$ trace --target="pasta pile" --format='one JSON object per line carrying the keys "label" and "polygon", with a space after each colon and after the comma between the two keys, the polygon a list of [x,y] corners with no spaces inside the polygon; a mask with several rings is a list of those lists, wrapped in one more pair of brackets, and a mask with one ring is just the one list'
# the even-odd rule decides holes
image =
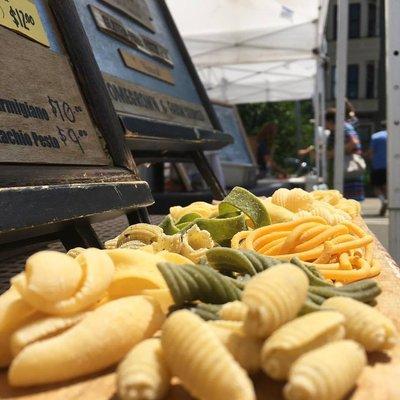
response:
{"label": "pasta pile", "polygon": [[301,189],[297,188],[291,190],[282,188],[274,192],[271,198],[266,199],[266,204],[271,203],[287,209],[293,213],[286,221],[279,222],[285,222],[293,219],[310,216],[318,216],[322,217],[331,225],[335,225],[346,221],[350,221],[354,218],[360,215],[361,209],[360,205],[357,201],[345,199],[340,192],[336,190],[314,191],[309,193]]}
{"label": "pasta pile", "polygon": [[289,260],[294,257],[309,263],[316,267],[325,278],[341,282],[351,282],[375,276],[380,273],[380,267],[377,261],[373,259],[373,238],[352,222],[344,221],[331,227],[324,218],[316,216],[297,218],[291,222],[276,224],[250,231],[241,232],[232,237],[231,248],[254,250],[261,254],[280,259]]}

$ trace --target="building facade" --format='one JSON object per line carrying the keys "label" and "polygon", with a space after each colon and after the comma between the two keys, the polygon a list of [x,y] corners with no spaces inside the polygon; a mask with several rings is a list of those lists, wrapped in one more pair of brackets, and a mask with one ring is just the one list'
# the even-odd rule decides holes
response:
{"label": "building facade", "polygon": [[[349,31],[348,54],[347,85],[347,97],[355,108],[359,121],[358,130],[362,136],[363,142],[368,142],[371,134],[382,127],[381,122],[384,118],[384,104],[385,90],[381,91],[385,80],[381,73],[383,64],[380,65],[381,51],[380,25],[381,7],[383,0],[349,0]],[[337,6],[336,1],[331,1],[329,7],[326,36],[328,44],[328,61],[326,69],[326,95],[328,107],[335,105],[335,71],[337,26],[336,22],[337,12]]]}

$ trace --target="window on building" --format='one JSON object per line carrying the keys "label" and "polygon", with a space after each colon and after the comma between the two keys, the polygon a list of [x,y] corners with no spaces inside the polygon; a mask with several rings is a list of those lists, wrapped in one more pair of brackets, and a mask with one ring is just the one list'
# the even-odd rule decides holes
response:
{"label": "window on building", "polygon": [[330,85],[330,89],[331,99],[335,99],[336,97],[336,66],[332,66],[331,68]]}
{"label": "window on building", "polygon": [[356,99],[358,98],[359,78],[359,65],[357,64],[350,64],[352,65],[348,65],[347,72],[347,97],[350,99]]}
{"label": "window on building", "polygon": [[368,7],[368,37],[372,37],[376,36],[376,32],[377,14],[377,7],[375,2],[369,2]]}
{"label": "window on building", "polygon": [[371,99],[375,98],[375,62],[371,61],[367,63],[366,68],[366,97],[367,99]]}
{"label": "window on building", "polygon": [[[348,38],[360,38],[361,20],[361,3],[351,3],[349,6],[349,22]],[[333,40],[337,40],[337,17],[338,9],[337,5],[334,5],[333,10]]]}
{"label": "window on building", "polygon": [[361,15],[361,4],[359,3],[353,3],[349,5],[349,38],[358,38],[360,37]]}
{"label": "window on building", "polygon": [[333,10],[333,29],[333,39],[336,40],[337,38],[337,13],[338,9],[337,5],[334,5]]}

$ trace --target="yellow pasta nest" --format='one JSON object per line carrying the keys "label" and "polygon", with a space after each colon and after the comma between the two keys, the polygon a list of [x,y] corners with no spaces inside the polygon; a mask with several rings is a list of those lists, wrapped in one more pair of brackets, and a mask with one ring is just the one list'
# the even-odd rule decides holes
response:
{"label": "yellow pasta nest", "polygon": [[355,340],[364,346],[367,351],[378,351],[393,348],[399,341],[399,335],[396,328],[391,320],[382,314],[376,309],[368,305],[350,298],[342,297],[332,297],[323,303],[324,308],[337,310],[345,316],[346,337]]}
{"label": "yellow pasta nest", "polygon": [[295,362],[290,370],[288,383],[284,387],[285,400],[340,400],[347,393],[351,390],[367,362],[365,351],[358,343],[350,340],[342,340],[327,344],[302,356]]}
{"label": "yellow pasta nest", "polygon": [[332,341],[343,339],[345,334],[343,315],[338,312],[330,311],[324,312],[316,312],[297,318],[277,329],[266,341],[262,350],[262,367],[266,374],[275,379],[280,380],[287,379],[290,367],[296,359],[305,353]]}
{"label": "yellow pasta nest", "polygon": [[169,389],[171,377],[165,361],[161,345],[160,339],[156,338],[152,338],[143,341],[134,347],[126,356],[123,361],[119,364],[117,372],[117,387],[119,396],[121,400],[159,400],[163,399]]}
{"label": "yellow pasta nest", "polygon": [[219,400],[223,399],[238,400],[256,400],[253,385],[247,374],[234,359],[215,334],[210,326],[195,315],[187,311],[179,311],[172,314],[163,325],[161,340],[166,361],[173,375],[177,376],[192,395],[201,400]]}
{"label": "yellow pasta nest", "polygon": [[280,264],[256,275],[247,283],[243,293],[242,300],[248,307],[248,311],[244,324],[244,330],[250,336],[265,338],[282,325],[295,317],[306,300],[309,283],[307,277],[304,272],[297,267],[291,264]]}
{"label": "yellow pasta nest", "polygon": [[375,276],[380,273],[379,263],[373,259],[373,237],[367,234],[351,221],[345,220],[341,224],[329,225],[324,217],[317,216],[306,216],[284,223],[274,224],[251,231],[238,232],[232,239],[231,247],[256,251],[261,254],[288,261],[295,257],[312,264],[320,271],[325,278],[341,282],[351,282]]}

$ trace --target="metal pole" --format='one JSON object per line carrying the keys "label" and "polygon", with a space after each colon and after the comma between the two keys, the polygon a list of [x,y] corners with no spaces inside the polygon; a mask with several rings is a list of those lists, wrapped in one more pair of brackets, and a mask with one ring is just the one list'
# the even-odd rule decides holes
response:
{"label": "metal pole", "polygon": [[336,54],[336,110],[335,133],[334,164],[334,188],[342,192],[343,191],[344,175],[344,132],[345,110],[345,100],[347,77],[347,53],[348,31],[348,12],[349,8],[348,4],[348,0],[338,0],[338,10]]}
{"label": "metal pole", "polygon": [[315,165],[316,171],[318,178],[320,175],[320,157],[319,144],[320,140],[319,139],[320,111],[319,80],[318,76],[319,74],[317,65],[317,70],[315,83],[314,104],[314,138],[315,160]]}
{"label": "metal pole", "polygon": [[325,76],[323,64],[325,61],[321,60],[319,65],[320,71],[320,82],[321,98],[320,102],[321,112],[321,125],[320,123],[321,129],[321,161],[322,175],[324,183],[327,183],[328,176],[327,169],[327,163],[326,141],[325,128],[326,130],[325,123],[325,104],[326,100],[325,95]]}
{"label": "metal pole", "polygon": [[389,217],[389,252],[396,262],[400,262],[400,155],[400,117],[398,109],[400,104],[400,28],[399,24],[400,16],[400,1],[396,0],[386,0],[385,5],[386,33],[386,70],[387,82],[386,86],[387,96],[387,114],[388,146],[387,150]]}
{"label": "metal pole", "polygon": [[296,100],[295,103],[295,114],[296,134],[296,150],[298,150],[301,148],[302,142],[301,118],[301,105],[300,101]]}

